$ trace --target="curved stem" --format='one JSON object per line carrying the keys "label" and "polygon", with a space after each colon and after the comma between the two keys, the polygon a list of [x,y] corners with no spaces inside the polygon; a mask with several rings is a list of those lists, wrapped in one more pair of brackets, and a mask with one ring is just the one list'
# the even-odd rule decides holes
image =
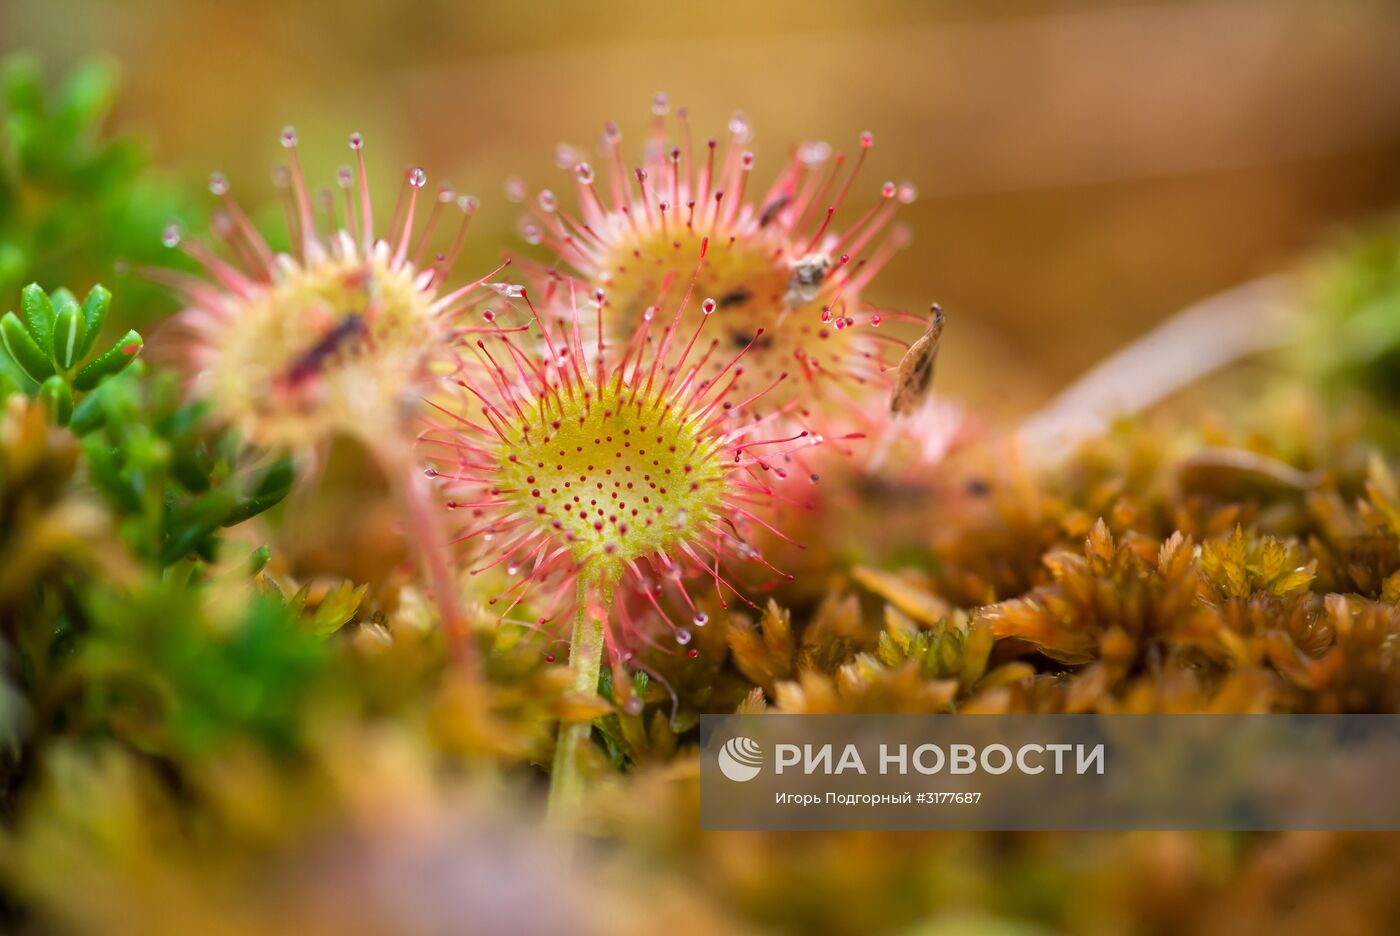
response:
{"label": "curved stem", "polygon": [[433,593],[454,663],[461,668],[470,667],[472,658],[467,627],[449,554],[449,546],[442,524],[440,515],[425,478],[413,458],[396,449],[394,442],[387,443],[366,439],[366,443],[398,494],[405,512],[405,530],[412,549],[416,552]]}
{"label": "curved stem", "polygon": [[[551,773],[548,812],[550,819],[566,821],[575,814],[582,801],[584,784],[580,761],[592,732],[592,721],[579,723],[561,722],[554,761]],[[602,617],[589,614],[589,590],[594,581],[581,575],[577,585],[574,622],[571,636],[569,666],[574,676],[573,688],[576,692],[592,694],[597,692],[604,650],[604,634]],[[599,606],[607,607],[611,596],[611,583],[599,581]]]}
{"label": "curved stem", "polygon": [[1288,327],[1298,285],[1295,279],[1282,275],[1272,275],[1242,284],[1192,304],[1089,370],[1045,407],[1022,424],[1018,434],[1029,450],[1057,457],[1072,451],[1076,442],[1102,432],[1118,415],[1138,413],[1205,376],[1250,355],[1283,347],[1295,339],[1296,329]]}

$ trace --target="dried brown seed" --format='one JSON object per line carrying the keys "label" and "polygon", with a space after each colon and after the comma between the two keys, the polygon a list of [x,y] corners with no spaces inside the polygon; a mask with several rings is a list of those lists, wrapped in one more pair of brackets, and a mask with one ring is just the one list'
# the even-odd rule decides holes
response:
{"label": "dried brown seed", "polygon": [[897,415],[905,415],[913,411],[925,398],[932,381],[943,329],[944,317],[941,307],[935,302],[931,308],[931,320],[924,334],[911,345],[896,368],[895,380],[890,400],[890,411]]}

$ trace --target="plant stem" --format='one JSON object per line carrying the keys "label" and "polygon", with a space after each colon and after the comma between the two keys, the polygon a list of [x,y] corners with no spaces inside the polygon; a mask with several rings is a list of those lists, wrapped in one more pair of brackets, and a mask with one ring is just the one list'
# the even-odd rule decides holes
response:
{"label": "plant stem", "polygon": [[473,663],[466,624],[449,555],[449,548],[438,509],[421,469],[414,459],[396,448],[397,440],[386,442],[366,439],[366,443],[397,491],[405,513],[404,521],[410,547],[416,552],[430,585],[454,663],[461,669],[469,669]]}
{"label": "plant stem", "polygon": [[[581,754],[591,739],[592,725],[590,721],[581,723],[561,722],[551,778],[547,813],[552,820],[567,822],[576,812],[582,801],[584,784],[580,766]],[[592,580],[581,575],[577,584],[576,607],[570,645],[569,666],[574,675],[573,689],[578,692],[592,694],[597,692],[603,656],[604,634],[602,619],[589,613],[589,589]],[[606,607],[612,590],[608,584],[600,582],[600,605]]]}

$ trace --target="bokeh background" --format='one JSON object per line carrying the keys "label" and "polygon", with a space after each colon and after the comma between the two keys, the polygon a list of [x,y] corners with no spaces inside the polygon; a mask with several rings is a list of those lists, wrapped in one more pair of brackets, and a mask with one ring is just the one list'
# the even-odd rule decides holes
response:
{"label": "bokeh background", "polygon": [[939,377],[942,388],[987,414],[1023,413],[1109,352],[1195,299],[1288,265],[1339,229],[1391,210],[1400,196],[1400,6],[1388,0],[1190,0],[1060,3],[787,0],[646,6],[610,0],[585,4],[246,0],[0,0],[0,48],[36,51],[54,75],[95,53],[112,58],[125,78],[116,123],[148,139],[158,168],[197,190],[210,169],[226,171],[245,199],[271,198],[270,167],[282,157],[276,133],[289,122],[300,129],[309,170],[329,182],[350,130],[363,131],[384,188],[411,162],[483,199],[470,259],[483,266],[504,249],[525,250],[513,233],[519,210],[504,197],[510,176],[539,187],[563,183],[552,156],[556,142],[591,145],[608,118],[637,138],[657,90],[690,107],[698,133],[719,132],[735,108],[752,119],[760,168],[774,169],[792,141],[816,138],[847,145],[868,128],[877,138],[867,182],[911,179],[922,195],[906,216],[915,242],[877,282],[872,300],[917,310],[938,299],[951,316]]}

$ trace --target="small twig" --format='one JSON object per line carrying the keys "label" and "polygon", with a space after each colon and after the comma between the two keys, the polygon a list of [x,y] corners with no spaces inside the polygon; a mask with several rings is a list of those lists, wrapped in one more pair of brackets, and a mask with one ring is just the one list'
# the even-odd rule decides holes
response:
{"label": "small twig", "polygon": [[1115,416],[1140,412],[1208,374],[1251,355],[1285,346],[1295,337],[1286,314],[1296,290],[1296,280],[1276,274],[1245,283],[1191,305],[1097,365],[1022,424],[1017,435],[1029,451],[1056,453],[1065,451],[1065,445],[1102,432]]}

